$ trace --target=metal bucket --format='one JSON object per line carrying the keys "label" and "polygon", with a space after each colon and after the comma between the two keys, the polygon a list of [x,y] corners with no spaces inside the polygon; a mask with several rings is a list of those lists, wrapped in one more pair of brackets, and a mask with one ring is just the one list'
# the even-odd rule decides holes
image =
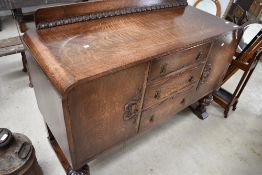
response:
{"label": "metal bucket", "polygon": [[43,175],[42,171],[39,165],[38,164],[35,154],[35,150],[31,142],[25,135],[14,133],[13,134],[7,129],[0,128],[0,175]]}

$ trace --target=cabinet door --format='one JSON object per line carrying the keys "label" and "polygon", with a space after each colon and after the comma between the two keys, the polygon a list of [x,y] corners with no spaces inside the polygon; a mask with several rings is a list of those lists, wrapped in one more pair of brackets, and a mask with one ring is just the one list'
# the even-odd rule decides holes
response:
{"label": "cabinet door", "polygon": [[214,40],[208,59],[203,71],[197,88],[197,92],[194,97],[194,101],[198,100],[206,95],[213,92],[215,90],[221,86],[222,82],[222,81],[229,66],[233,58],[238,42],[239,44],[239,39],[241,36],[242,31],[236,31],[220,37],[218,39]]}
{"label": "cabinet door", "polygon": [[68,98],[69,114],[71,126],[74,151],[73,149],[74,167],[81,167],[85,163],[92,159],[97,155],[115,145],[124,141],[133,136],[137,133],[137,128],[136,119],[141,109],[139,109],[142,97],[142,90],[148,66],[148,62],[140,65],[117,72],[88,82],[83,82],[78,86],[73,89]]}

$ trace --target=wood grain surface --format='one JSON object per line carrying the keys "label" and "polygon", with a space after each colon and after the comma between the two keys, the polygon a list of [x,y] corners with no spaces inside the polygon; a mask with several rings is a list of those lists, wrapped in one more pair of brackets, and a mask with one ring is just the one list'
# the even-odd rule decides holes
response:
{"label": "wood grain surface", "polygon": [[[170,8],[111,17],[38,30],[34,29],[28,30],[23,37],[24,44],[28,47],[29,61],[38,104],[46,122],[73,169],[79,169],[87,163],[114,146],[163,121],[220,87],[225,73],[232,59],[242,33],[242,28],[189,6],[185,7]],[[89,3],[82,3],[83,8],[78,5],[49,8],[45,10],[39,10],[36,15],[39,20],[61,18],[73,15],[81,15],[90,10]],[[132,5],[141,6],[153,3],[167,2],[164,0],[152,0],[148,1],[138,0],[123,1],[119,0],[110,0],[105,7],[99,2],[93,3],[94,10],[112,9]],[[58,14],[53,17],[50,15],[57,10]],[[78,11],[74,9],[83,9]]]}
{"label": "wood grain surface", "polygon": [[162,10],[155,12],[149,12],[115,17],[92,21],[84,23],[79,23],[68,25],[37,31],[33,29],[25,33],[24,40],[30,49],[45,73],[46,73],[59,92],[63,94],[72,87],[75,83],[93,79],[131,66],[158,57],[171,51],[181,49],[197,43],[226,33],[233,30],[237,30],[238,27],[231,23],[225,24],[225,21],[189,6],[181,8]]}

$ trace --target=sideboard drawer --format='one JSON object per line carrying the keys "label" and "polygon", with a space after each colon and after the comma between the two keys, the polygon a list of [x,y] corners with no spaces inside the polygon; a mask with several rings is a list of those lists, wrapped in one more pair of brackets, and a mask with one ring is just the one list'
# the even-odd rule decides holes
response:
{"label": "sideboard drawer", "polygon": [[187,107],[192,102],[191,99],[192,94],[196,91],[196,84],[197,83],[193,84],[187,89],[166,99],[159,104],[149,108],[143,110],[141,120],[140,127],[140,131],[142,131],[153,126],[162,122],[166,119],[173,116],[173,115]]}
{"label": "sideboard drawer", "polygon": [[149,75],[149,80],[152,80],[159,77],[164,76],[169,73],[180,69],[195,63],[198,62],[205,61],[211,46],[211,43],[203,43],[205,44],[198,45],[178,52],[172,53],[170,54],[154,60],[151,65],[151,67]]}
{"label": "sideboard drawer", "polygon": [[146,109],[150,107],[159,103],[165,99],[175,94],[177,94],[187,89],[192,86],[191,85],[197,83],[195,82],[199,80],[204,64],[194,64],[194,65],[176,72],[172,73],[169,74],[160,79],[157,79],[148,83],[148,86],[145,95],[144,107],[142,108]]}

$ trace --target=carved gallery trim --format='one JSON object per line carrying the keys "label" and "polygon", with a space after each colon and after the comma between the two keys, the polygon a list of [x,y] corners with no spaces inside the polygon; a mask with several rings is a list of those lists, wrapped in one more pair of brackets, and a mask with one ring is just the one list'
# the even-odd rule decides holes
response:
{"label": "carved gallery trim", "polygon": [[136,13],[144,12],[149,11],[153,11],[162,9],[178,7],[182,6],[186,6],[189,4],[186,2],[167,2],[169,3],[165,3],[156,5],[141,7],[130,7],[118,9],[107,11],[105,11],[78,16],[70,17],[56,20],[44,22],[41,22],[36,26],[38,30],[55,27],[64,25],[71,24],[88,21],[98,19],[110,17],[118,16]]}

